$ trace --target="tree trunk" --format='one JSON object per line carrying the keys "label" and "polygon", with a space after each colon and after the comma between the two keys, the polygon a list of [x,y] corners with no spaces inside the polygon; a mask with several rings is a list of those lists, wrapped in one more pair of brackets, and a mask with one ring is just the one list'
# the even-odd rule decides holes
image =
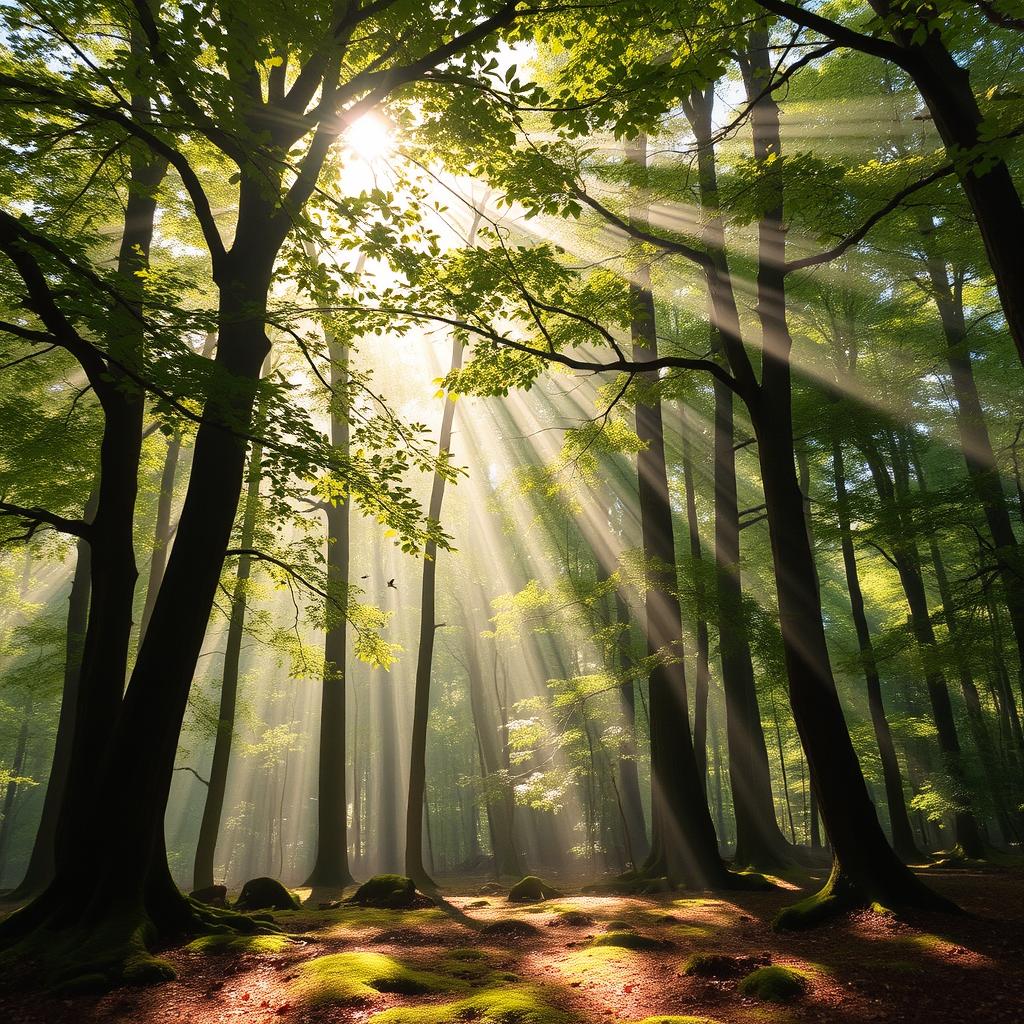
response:
{"label": "tree trunk", "polygon": [[[41,891],[48,885],[54,875],[54,848],[58,819],[67,782],[75,724],[82,656],[87,628],[91,581],[91,549],[88,540],[79,539],[76,548],[76,565],[69,594],[66,624],[63,687],[54,748],[40,820],[26,872],[21,882],[8,896],[13,900],[24,899]],[[95,485],[87,503],[84,517],[87,522],[93,519],[98,489]]]}
{"label": "tree trunk", "polygon": [[[231,603],[224,659],[218,717],[213,754],[194,862],[193,889],[207,888],[215,884],[214,868],[216,848],[226,792],[231,750],[234,736],[241,650],[247,606],[248,586],[251,570],[251,557],[244,554],[239,556]],[[238,547],[244,550],[253,546],[256,521],[258,512],[262,462],[262,445],[253,444],[250,452],[246,494]]]}
{"label": "tree trunk", "polygon": [[[975,380],[963,308],[962,277],[956,273],[951,281],[945,260],[929,250],[927,264],[933,299],[936,304],[947,346],[946,356],[956,398],[956,420],[962,449],[971,485],[983,510],[993,542],[993,551],[1016,644],[1021,671],[1019,677],[1024,695],[1024,558],[1013,529],[1000,473],[993,450]],[[934,225],[931,216],[926,214],[920,223],[927,242]]]}
{"label": "tree trunk", "polygon": [[[338,503],[326,503],[324,507],[327,523],[327,569],[328,591],[342,607],[326,608],[325,666],[322,684],[318,766],[317,839],[315,862],[306,884],[314,887],[343,888],[353,882],[348,860],[346,766],[347,631],[348,627],[347,609],[350,574],[350,501],[346,494]],[[327,334],[332,395],[330,405],[331,443],[346,459],[349,454],[349,347],[333,334]],[[355,274],[362,274],[366,257],[361,255],[356,263]]]}
{"label": "tree trunk", "polygon": [[837,419],[833,416],[830,420],[833,471],[836,492],[837,514],[845,573],[860,656],[864,671],[869,710],[881,762],[894,849],[901,858],[910,863],[919,863],[924,859],[913,838],[895,746],[885,711],[880,679],[861,589],[853,540],[843,454]]}
{"label": "tree trunk", "polygon": [[883,509],[894,526],[891,542],[892,556],[905,594],[910,615],[910,628],[920,654],[926,687],[937,732],[943,767],[957,788],[954,812],[954,841],[969,857],[981,857],[984,851],[976,820],[969,809],[970,800],[953,710],[945,676],[938,664],[938,653],[917,546],[911,535],[911,525],[904,522],[900,507],[901,499],[907,498],[908,470],[898,440],[893,441],[893,475],[892,479],[873,440],[865,438],[861,443]]}
{"label": "tree trunk", "polygon": [[[638,454],[638,483],[643,549],[647,574],[645,597],[647,654],[658,659],[649,680],[652,793],[652,851],[645,868],[646,873],[666,876],[674,883],[699,887],[728,885],[728,874],[719,854],[715,834],[693,748],[688,712],[682,645],[682,622],[677,590],[677,577],[660,398],[643,396],[636,404],[636,431],[644,447]],[[632,325],[633,357],[638,362],[656,357],[655,311],[647,268],[640,267],[631,291],[635,311]],[[645,140],[641,140],[627,151],[630,159],[646,165]],[[657,387],[656,375],[651,375],[646,387]]]}
{"label": "tree trunk", "polygon": [[833,852],[833,868],[828,882],[818,894],[781,913],[777,925],[789,928],[812,923],[850,906],[903,904],[947,908],[951,906],[917,879],[892,851],[878,822],[843,715],[828,654],[817,575],[804,516],[803,497],[796,474],[792,417],[791,342],[786,313],[782,162],[777,105],[762,89],[772,72],[766,30],[752,30],[749,58],[744,69],[748,97],[753,103],[754,158],[762,165],[775,201],[759,225],[757,295],[757,311],[762,330],[762,379],[756,395],[751,393],[748,404],[757,441],[776,581],[780,622],[792,710]]}
{"label": "tree trunk", "polygon": [[[438,624],[436,620],[436,572],[437,544],[429,539],[425,545],[421,589],[420,628],[416,672],[406,825],[405,867],[407,875],[422,889],[436,890],[437,886],[425,868],[423,861],[423,833],[426,781],[426,746],[430,704],[430,689],[434,643]],[[450,396],[444,395],[438,446],[438,459],[449,459],[455,403]],[[439,471],[434,472],[428,510],[428,519],[439,524],[445,488],[445,476]],[[461,368],[463,345],[459,339],[452,338],[451,373]],[[471,230],[471,235],[475,233],[479,215]]]}

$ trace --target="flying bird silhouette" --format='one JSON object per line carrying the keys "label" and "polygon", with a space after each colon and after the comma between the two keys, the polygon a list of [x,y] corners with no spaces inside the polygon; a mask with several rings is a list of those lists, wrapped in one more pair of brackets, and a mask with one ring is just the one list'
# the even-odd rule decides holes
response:
{"label": "flying bird silhouette", "polygon": [[389,587],[397,590],[394,577],[388,581],[387,586]]}

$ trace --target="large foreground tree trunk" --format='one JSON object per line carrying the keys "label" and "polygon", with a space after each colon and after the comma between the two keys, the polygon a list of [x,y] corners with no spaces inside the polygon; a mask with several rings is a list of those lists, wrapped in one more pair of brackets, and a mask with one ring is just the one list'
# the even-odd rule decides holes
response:
{"label": "large foreground tree trunk", "polygon": [[808,761],[810,774],[833,851],[833,868],[828,882],[817,895],[781,913],[777,925],[791,927],[812,923],[844,909],[873,903],[944,908],[951,906],[917,879],[889,846],[868,793],[838,697],[824,631],[820,593],[795,463],[792,415],[791,338],[787,324],[783,206],[782,153],[777,105],[762,91],[772,72],[767,31],[753,29],[744,72],[747,95],[753,105],[754,152],[774,201],[759,224],[757,310],[762,329],[762,374],[760,387],[746,398],[757,440],[776,582],[780,623],[793,715]]}

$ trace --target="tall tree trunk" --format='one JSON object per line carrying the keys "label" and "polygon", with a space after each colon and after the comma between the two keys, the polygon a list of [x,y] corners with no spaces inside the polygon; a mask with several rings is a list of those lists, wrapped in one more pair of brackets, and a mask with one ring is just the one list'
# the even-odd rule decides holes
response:
{"label": "tall tree trunk", "polygon": [[[67,782],[75,724],[82,656],[87,628],[91,583],[91,548],[88,540],[80,538],[76,547],[76,564],[68,600],[65,636],[65,655],[61,703],[49,776],[46,785],[41,816],[25,875],[20,883],[8,896],[13,900],[20,900],[42,891],[51,881],[54,871],[54,848],[58,819]],[[99,490],[95,484],[83,515],[86,521],[92,522]]]}
{"label": "tall tree trunk", "polygon": [[[792,412],[791,347],[786,308],[782,162],[778,108],[764,88],[772,73],[767,31],[760,28],[752,30],[744,77],[752,111],[755,159],[761,166],[773,202],[758,227],[757,311],[762,330],[762,378],[755,393],[742,382],[757,441],[776,581],[780,624],[793,713],[833,851],[833,868],[828,882],[818,894],[782,913],[776,922],[783,927],[802,926],[849,906],[879,902],[885,905],[950,906],[915,877],[889,847],[869,796],[838,698],[824,631],[820,593],[804,515],[803,498],[795,469]],[[745,381],[750,370],[735,356]]]}
{"label": "tall tree trunk", "polygon": [[[244,631],[252,558],[247,554],[240,554],[231,602],[222,676],[220,698],[214,748],[194,862],[193,887],[198,890],[214,885],[215,855],[226,793],[230,756],[234,737],[241,649]],[[253,444],[250,451],[246,494],[238,547],[244,551],[252,548],[260,500],[259,493],[262,474],[262,445]]]}
{"label": "tall tree trunk", "polygon": [[694,690],[693,741],[698,770],[707,785],[707,759],[708,701],[710,684],[709,633],[706,609],[706,596],[699,522],[697,517],[695,488],[693,474],[689,416],[684,405],[682,409],[682,462],[690,555],[693,568],[697,621],[696,625],[697,661]]}
{"label": "tall tree trunk", "polygon": [[929,235],[935,230],[932,216],[922,215],[921,226],[928,252],[927,267],[933,299],[936,305],[947,345],[946,356],[956,398],[955,415],[960,441],[971,485],[983,510],[993,542],[993,552],[1017,649],[1020,668],[1018,678],[1024,695],[1024,555],[1013,530],[1007,501],[976,385],[963,307],[962,274],[956,271],[951,279],[946,263],[931,247]]}
{"label": "tall tree trunk", "polygon": [[849,597],[865,679],[869,711],[881,762],[894,849],[899,856],[909,863],[919,863],[924,859],[913,838],[895,746],[885,711],[880,680],[860,583],[851,525],[851,519],[843,453],[837,418],[834,414],[830,419],[832,457],[840,540]]}
{"label": "tall tree trunk", "polygon": [[907,497],[908,471],[898,439],[893,441],[893,474],[891,478],[873,439],[865,438],[859,443],[867,461],[883,509],[894,526],[891,540],[892,560],[897,570],[908,605],[911,631],[920,654],[926,687],[937,732],[943,767],[958,790],[954,812],[954,841],[968,857],[983,856],[983,845],[976,821],[970,811],[967,784],[953,710],[945,676],[938,664],[937,648],[917,546],[912,537],[912,527],[902,518],[900,504]]}
{"label": "tall tree trunk", "polygon": [[[327,527],[327,568],[328,590],[340,607],[327,607],[318,760],[317,844],[314,864],[306,885],[341,889],[353,882],[348,860],[346,766],[347,633],[348,625],[347,611],[351,553],[350,540],[351,505],[347,494],[338,502],[324,504]],[[332,334],[327,334],[332,394],[330,406],[331,442],[344,458],[348,458],[350,437],[349,410],[349,346]],[[366,257],[360,255],[354,271],[357,276],[363,272]]]}
{"label": "tall tree trunk", "polygon": [[[776,820],[768,756],[757,694],[743,602],[740,562],[740,531],[734,444],[733,392],[724,381],[714,379],[715,414],[714,433],[715,553],[719,639],[723,688],[725,693],[728,758],[737,836],[735,862],[739,867],[776,868],[789,863],[788,847]],[[717,215],[718,199],[717,171],[712,133],[714,90],[692,92],[684,106],[698,145],[698,176],[701,204],[711,214],[703,235],[714,262],[714,270],[709,272],[712,348],[719,360],[727,356],[721,325],[738,332],[739,324],[733,283],[725,255],[724,225]]]}
{"label": "tall tree trunk", "polygon": [[[430,688],[434,645],[438,624],[436,620],[436,570],[437,544],[429,539],[425,545],[421,589],[420,625],[415,685],[406,824],[405,866],[407,875],[422,889],[436,890],[437,886],[425,868],[423,861],[423,827],[425,811],[426,773],[426,748],[430,703]],[[456,403],[447,394],[444,399],[438,445],[438,460],[446,460],[450,457],[452,427]],[[440,521],[446,478],[440,470],[434,472],[428,510],[428,519],[437,525]],[[461,367],[463,346],[459,339],[453,337],[450,368],[453,373]],[[470,235],[475,233],[478,216]]]}
{"label": "tall tree trunk", "polygon": [[617,762],[615,770],[618,777],[617,790],[633,869],[639,871],[650,853],[650,849],[640,788],[637,758],[635,685],[630,647],[630,623],[629,608],[621,592],[617,588],[614,597],[615,615],[620,631],[618,646],[619,668],[624,681],[618,691],[625,733],[622,755]]}
{"label": "tall tree trunk", "polygon": [[20,780],[24,769],[34,703],[31,693],[26,701],[22,711],[22,719],[15,746],[14,755],[11,764],[10,778],[5,788],[3,803],[0,809],[0,879],[4,873],[9,852],[13,811],[20,788]]}
{"label": "tall tree trunk", "polygon": [[[688,711],[672,518],[668,486],[660,397],[643,395],[636,405],[636,430],[644,446],[638,455],[638,487],[646,578],[645,602],[647,654],[658,659],[649,678],[652,794],[652,851],[645,868],[648,873],[667,876],[673,883],[697,886],[726,885],[729,876],[721,859],[701,777],[694,753]],[[634,360],[643,361],[656,357],[655,309],[646,266],[639,269],[630,290],[635,310],[631,327]],[[642,138],[627,149],[627,157],[642,166],[646,166],[646,143]],[[645,386],[657,388],[656,375],[651,374]]]}

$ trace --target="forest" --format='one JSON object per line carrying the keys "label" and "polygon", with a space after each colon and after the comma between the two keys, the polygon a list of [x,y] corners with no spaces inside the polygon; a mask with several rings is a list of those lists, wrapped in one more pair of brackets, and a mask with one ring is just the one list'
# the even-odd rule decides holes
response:
{"label": "forest", "polygon": [[277,1021],[391,1024],[757,1024],[1024,1020],[1024,5],[1007,0],[2,0],[0,25],[0,1019],[19,1024]]}

